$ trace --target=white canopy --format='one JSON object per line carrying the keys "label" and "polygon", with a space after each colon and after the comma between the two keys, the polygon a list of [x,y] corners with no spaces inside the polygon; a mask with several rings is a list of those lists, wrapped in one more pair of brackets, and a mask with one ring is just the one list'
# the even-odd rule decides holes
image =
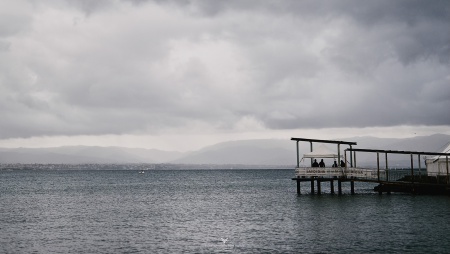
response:
{"label": "white canopy", "polygon": [[[428,163],[431,163],[436,161],[440,159],[442,159],[446,160],[446,156],[440,155],[442,156],[434,156],[428,159],[427,158]],[[450,141],[447,145],[447,147],[442,150],[441,153],[450,153]],[[449,159],[450,161],[450,156]]]}
{"label": "white canopy", "polygon": [[[442,150],[441,153],[450,153],[450,141],[447,145],[447,147]],[[444,158],[447,156],[435,156],[436,160],[438,158],[436,157]]]}
{"label": "white canopy", "polygon": [[321,145],[314,149],[313,148],[313,152],[311,152],[304,154],[303,158],[338,158],[338,154],[327,147],[325,145],[321,144]]}
{"label": "white canopy", "polygon": [[[446,156],[433,156],[435,157],[427,158],[426,161],[427,174],[430,176],[447,175],[447,169],[450,165],[447,165],[447,160]],[[443,153],[449,153],[450,151],[450,142],[447,147],[441,152]],[[448,157],[449,161],[448,163],[450,164],[450,156],[449,159]]]}

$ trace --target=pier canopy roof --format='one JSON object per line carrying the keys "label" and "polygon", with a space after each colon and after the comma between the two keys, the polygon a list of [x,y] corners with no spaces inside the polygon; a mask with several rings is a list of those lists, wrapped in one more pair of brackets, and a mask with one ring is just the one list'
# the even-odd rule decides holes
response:
{"label": "pier canopy roof", "polygon": [[[446,156],[442,155],[437,155],[429,159],[431,160],[435,160],[442,159],[442,158],[446,159]],[[444,150],[440,153],[444,153],[449,154],[450,152],[450,141],[447,145],[447,147],[443,149]]]}
{"label": "pier canopy roof", "polygon": [[314,149],[314,151],[304,154],[303,158],[339,158],[338,154],[322,144],[323,145],[321,145]]}
{"label": "pier canopy roof", "polygon": [[344,141],[330,140],[315,139],[299,138],[292,137],[291,140],[294,141],[299,141],[320,143],[326,143],[337,144],[352,145],[357,145],[357,143],[355,142]]}

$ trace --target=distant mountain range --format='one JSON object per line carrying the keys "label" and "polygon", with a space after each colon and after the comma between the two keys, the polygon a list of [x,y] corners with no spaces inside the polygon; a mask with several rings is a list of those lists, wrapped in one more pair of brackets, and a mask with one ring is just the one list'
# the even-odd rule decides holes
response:
{"label": "distant mountain range", "polygon": [[[95,163],[147,163],[158,164],[162,163],[185,164],[230,164],[253,165],[296,165],[296,146],[294,141],[288,140],[265,139],[267,140],[246,140],[232,141],[220,143],[192,152],[163,151],[155,149],[112,147],[75,146],[48,148],[0,148],[0,163],[20,163],[27,164],[31,163],[48,164],[72,164]],[[440,152],[450,141],[450,135],[439,134],[428,136],[421,136],[405,139],[366,137],[345,138],[341,140],[357,142],[356,148],[417,151]],[[376,162],[376,155],[367,153],[359,153],[357,159],[360,164],[366,164]],[[394,156],[389,158],[391,164],[400,166],[409,165],[409,157]],[[309,142],[299,142],[299,149],[300,156],[310,151]],[[330,149],[337,150],[337,146],[326,144]],[[341,145],[341,153],[348,147]],[[314,146],[319,145],[314,142]]]}

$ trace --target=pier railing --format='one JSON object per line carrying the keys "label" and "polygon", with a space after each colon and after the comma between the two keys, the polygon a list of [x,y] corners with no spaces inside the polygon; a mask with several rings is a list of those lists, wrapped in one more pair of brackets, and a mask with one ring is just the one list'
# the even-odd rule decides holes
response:
{"label": "pier railing", "polygon": [[355,168],[333,167],[298,167],[295,172],[296,176],[301,178],[308,177],[327,177],[331,178],[335,177],[338,178],[342,177],[363,179],[372,180],[387,180],[388,177],[385,170],[381,170],[364,168]]}
{"label": "pier railing", "polygon": [[347,168],[345,171],[346,178],[347,177],[355,178],[359,179],[372,180],[386,181],[387,179],[386,170],[380,169],[381,170],[366,168]]}
{"label": "pier railing", "polygon": [[295,172],[297,177],[316,177],[314,176],[323,177],[337,177],[344,176],[344,172],[345,168],[327,167],[298,167],[300,168],[296,168],[296,172]]}
{"label": "pier railing", "polygon": [[[407,169],[387,169],[365,168],[355,167],[357,168],[331,167],[298,167],[295,171],[295,176],[299,178],[324,177],[322,178],[350,178],[362,180],[388,181],[402,181],[407,177],[411,176],[411,170]],[[413,172],[415,179],[418,180],[424,177],[427,175],[425,170],[416,170],[416,168]]]}

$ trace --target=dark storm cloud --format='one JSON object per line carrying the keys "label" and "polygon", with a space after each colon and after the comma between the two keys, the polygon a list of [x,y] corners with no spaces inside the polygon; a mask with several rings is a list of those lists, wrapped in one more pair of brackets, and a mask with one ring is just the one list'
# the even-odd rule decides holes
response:
{"label": "dark storm cloud", "polygon": [[16,1],[0,4],[0,111],[3,120],[0,124],[0,138],[52,135],[155,133],[165,129],[188,130],[202,132],[202,128],[225,130],[259,127],[277,129],[300,128],[357,127],[411,125],[450,125],[448,110],[450,106],[450,55],[448,26],[450,19],[450,4],[446,1],[335,1],[324,4],[313,1],[152,1],[141,0],[99,1],[68,0],[64,1]]}

